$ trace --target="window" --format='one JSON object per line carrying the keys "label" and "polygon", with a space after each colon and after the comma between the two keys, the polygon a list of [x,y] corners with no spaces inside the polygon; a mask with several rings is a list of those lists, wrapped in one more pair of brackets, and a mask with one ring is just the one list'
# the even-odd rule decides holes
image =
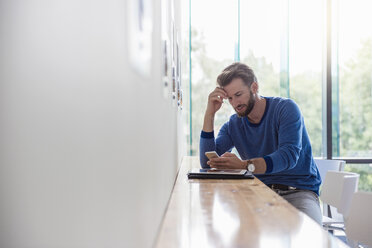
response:
{"label": "window", "polygon": [[322,147],[322,95],[323,47],[324,37],[323,35],[324,21],[323,15],[325,7],[322,0],[315,0],[311,1],[303,0],[290,1],[289,10],[289,95],[299,106],[304,117],[306,128],[310,138],[314,156],[319,157],[323,156]]}
{"label": "window", "polygon": [[[206,108],[208,95],[216,86],[216,80],[217,76],[223,69],[227,65],[234,62],[235,50],[237,44],[238,24],[238,13],[237,2],[229,0],[207,1],[192,1],[191,6],[191,43],[192,48],[191,52],[192,68],[192,109],[191,113],[192,117],[192,142],[190,150],[190,154],[197,155],[198,151],[200,132],[202,128],[204,113]],[[219,129],[231,113],[231,108],[225,103],[215,120],[215,131]]]}
{"label": "window", "polygon": [[[192,68],[192,131],[193,137],[189,154],[198,155],[199,137],[208,95],[216,85],[216,78],[222,69],[234,61],[241,61],[252,67],[256,73],[260,86],[260,94],[264,96],[282,96],[294,99],[298,104],[304,116],[307,130],[312,144],[314,157],[337,158],[347,160],[347,169],[363,171],[369,175],[361,178],[362,189],[372,191],[371,171],[372,155],[372,32],[371,26],[372,18],[368,11],[372,8],[372,2],[365,0],[330,0],[326,1],[318,0],[311,1],[303,0],[290,1],[286,0],[239,0],[233,1],[223,0],[215,1],[200,0],[191,2],[191,21],[190,25],[192,50],[191,54]],[[222,111],[219,111],[215,121],[215,132],[234,111],[226,103]],[[326,100],[331,100],[331,107],[327,109]],[[331,124],[332,129],[326,129],[327,123]]]}
{"label": "window", "polygon": [[339,0],[339,13],[337,17],[339,25],[334,28],[338,28],[338,61],[334,61],[338,66],[339,74],[338,89],[339,102],[335,107],[339,107],[339,127],[338,134],[334,140],[335,156],[344,157],[352,157],[371,158],[372,154],[372,54],[372,28],[371,30],[372,18],[370,11],[372,8],[372,1],[358,0],[352,1],[348,0]]}

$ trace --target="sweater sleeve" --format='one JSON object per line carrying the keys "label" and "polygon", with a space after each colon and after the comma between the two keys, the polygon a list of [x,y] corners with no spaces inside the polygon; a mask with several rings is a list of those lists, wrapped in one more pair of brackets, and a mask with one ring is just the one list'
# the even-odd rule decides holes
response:
{"label": "sweater sleeve", "polygon": [[205,152],[210,151],[216,151],[219,156],[220,154],[220,156],[227,151],[231,151],[232,147],[233,147],[233,143],[230,136],[228,132],[228,123],[227,121],[221,128],[217,138],[215,140],[214,133],[215,132],[206,132],[202,131],[200,136],[199,153],[200,163],[202,168],[210,168],[208,164],[207,163],[208,159],[205,155]]}
{"label": "sweater sleeve", "polygon": [[266,163],[268,162],[272,164],[272,168],[271,172],[274,173],[283,171],[291,169],[295,167],[299,158],[302,147],[302,138],[304,122],[300,110],[295,102],[291,100],[287,100],[278,110],[278,150],[272,153],[265,157]]}

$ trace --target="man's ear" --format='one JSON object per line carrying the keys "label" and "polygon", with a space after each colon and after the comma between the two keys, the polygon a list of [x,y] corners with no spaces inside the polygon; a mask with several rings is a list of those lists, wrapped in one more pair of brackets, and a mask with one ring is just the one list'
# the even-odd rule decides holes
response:
{"label": "man's ear", "polygon": [[251,90],[253,94],[259,93],[258,92],[259,87],[257,82],[253,82],[251,85]]}

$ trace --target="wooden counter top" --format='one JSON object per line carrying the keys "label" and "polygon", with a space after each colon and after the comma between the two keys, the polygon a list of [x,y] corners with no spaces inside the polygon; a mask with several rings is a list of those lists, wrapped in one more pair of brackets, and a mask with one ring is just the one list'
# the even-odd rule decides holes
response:
{"label": "wooden counter top", "polygon": [[201,247],[268,247],[273,248],[286,247],[347,247],[344,243],[332,236],[310,218],[295,208],[256,178],[252,180],[235,180],[187,179],[187,172],[192,168],[200,168],[198,157],[184,157],[159,233],[155,246],[160,248]]}

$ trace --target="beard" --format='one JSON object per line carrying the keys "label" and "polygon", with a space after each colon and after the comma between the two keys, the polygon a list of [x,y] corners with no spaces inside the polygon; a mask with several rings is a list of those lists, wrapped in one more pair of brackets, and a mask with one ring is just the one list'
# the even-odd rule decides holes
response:
{"label": "beard", "polygon": [[237,106],[237,108],[241,107],[242,106],[246,106],[246,107],[245,111],[241,113],[236,110],[236,107],[235,110],[236,112],[239,117],[244,117],[249,115],[255,105],[256,98],[250,90],[250,97],[247,103],[248,104],[242,104]]}

